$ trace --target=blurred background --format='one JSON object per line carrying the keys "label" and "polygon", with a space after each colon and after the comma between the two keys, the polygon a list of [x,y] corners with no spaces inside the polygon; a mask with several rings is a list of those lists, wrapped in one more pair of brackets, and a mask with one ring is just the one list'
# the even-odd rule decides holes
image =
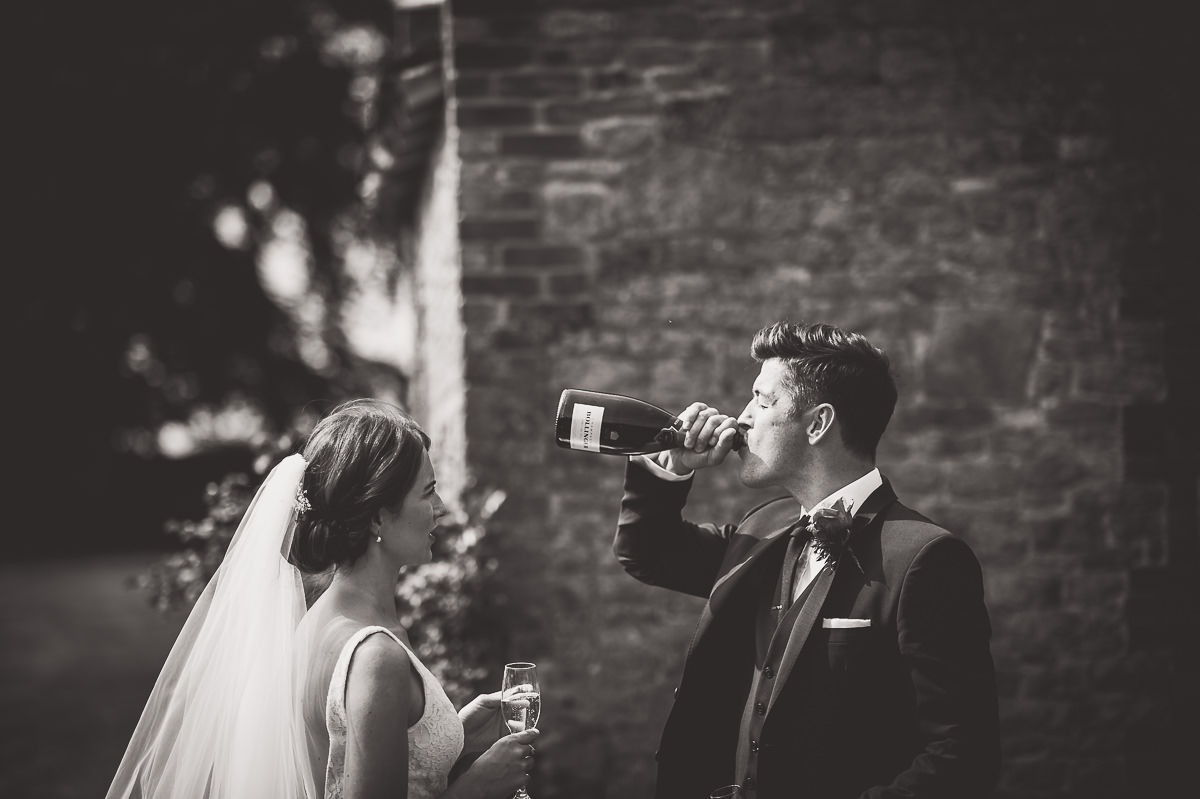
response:
{"label": "blurred background", "polygon": [[[5,546],[0,564],[0,795],[60,797],[102,796],[189,603],[212,570],[256,480],[340,399],[369,394],[408,406],[433,436],[435,466],[460,516],[435,565],[405,578],[398,592],[423,653],[440,671],[456,704],[498,684],[501,664],[521,658],[539,662],[546,699],[536,799],[651,795],[654,751],[700,602],[636,584],[610,555],[623,464],[555,449],[551,431],[558,392],[568,386],[636,395],[676,411],[697,398],[728,410],[742,407],[757,368],[747,353],[752,332],[775,319],[826,321],[864,333],[893,357],[902,396],[879,457],[902,499],[967,539],[983,561],[1000,687],[1005,762],[997,797],[1135,797],[1170,788],[1196,746],[1200,445],[1196,367],[1198,56],[1179,4],[1155,0],[637,0],[216,0],[189,4],[121,0],[21,9],[13,26],[22,65],[10,118],[14,248],[6,306],[10,432]],[[719,471],[692,498],[693,518],[731,521],[760,499]]]}

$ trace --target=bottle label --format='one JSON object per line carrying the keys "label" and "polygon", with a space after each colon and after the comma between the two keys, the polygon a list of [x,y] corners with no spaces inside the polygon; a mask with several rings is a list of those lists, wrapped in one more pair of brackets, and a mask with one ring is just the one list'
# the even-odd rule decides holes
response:
{"label": "bottle label", "polygon": [[600,432],[605,408],[600,406],[577,403],[573,407],[571,424],[570,449],[594,452],[600,452]]}

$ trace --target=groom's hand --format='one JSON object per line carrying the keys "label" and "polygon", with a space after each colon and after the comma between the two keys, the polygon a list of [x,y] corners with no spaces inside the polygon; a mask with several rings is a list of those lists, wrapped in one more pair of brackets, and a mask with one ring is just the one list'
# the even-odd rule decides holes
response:
{"label": "groom's hand", "polygon": [[691,403],[679,416],[680,428],[686,435],[682,447],[666,451],[658,456],[658,463],[668,470],[680,475],[722,463],[733,447],[733,441],[739,429],[735,418],[721,413],[701,402]]}

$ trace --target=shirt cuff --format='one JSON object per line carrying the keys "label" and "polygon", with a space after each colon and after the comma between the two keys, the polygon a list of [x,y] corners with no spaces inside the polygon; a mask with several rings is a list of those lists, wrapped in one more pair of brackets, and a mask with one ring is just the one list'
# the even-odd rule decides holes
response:
{"label": "shirt cuff", "polygon": [[653,456],[647,455],[634,455],[629,458],[631,462],[637,462],[657,477],[663,480],[671,482],[679,482],[690,480],[695,474],[694,470],[683,475],[679,475],[664,468],[656,462]]}

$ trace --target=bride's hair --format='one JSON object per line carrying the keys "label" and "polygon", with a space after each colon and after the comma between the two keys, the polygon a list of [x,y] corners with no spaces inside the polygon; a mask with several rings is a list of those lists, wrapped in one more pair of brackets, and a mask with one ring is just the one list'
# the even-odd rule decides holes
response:
{"label": "bride's hair", "polygon": [[403,500],[415,481],[430,440],[411,417],[395,405],[378,400],[362,399],[343,403],[316,425],[302,453],[307,464],[301,485],[309,504],[297,522],[291,553],[293,562],[303,572],[318,573],[339,565],[351,564],[364,553],[372,538],[369,525],[381,509],[394,507]]}

